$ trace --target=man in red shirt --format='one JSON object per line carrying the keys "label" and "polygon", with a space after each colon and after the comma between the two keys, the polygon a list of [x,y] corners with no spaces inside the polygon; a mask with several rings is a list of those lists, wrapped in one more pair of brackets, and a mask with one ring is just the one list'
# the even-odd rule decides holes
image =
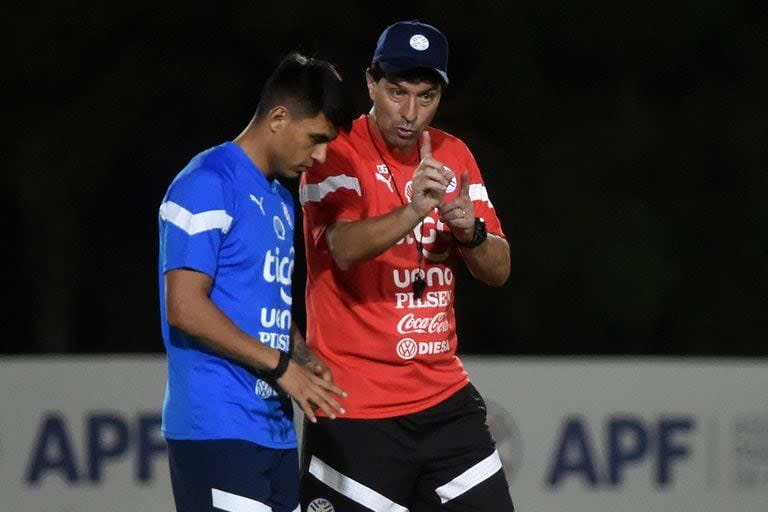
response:
{"label": "man in red shirt", "polygon": [[492,286],[502,286],[510,276],[510,250],[474,157],[462,140],[430,126],[447,83],[448,43],[435,27],[414,20],[395,23],[382,32],[366,75],[368,91],[373,104],[369,113],[355,120],[351,131],[330,143],[326,160],[301,177],[300,197],[303,208],[308,271],[307,290],[307,343],[331,368],[335,383],[350,394],[344,401],[345,418],[330,421],[319,412],[317,424],[306,424],[303,449],[302,508],[311,511],[404,511],[439,510],[503,512],[513,510],[506,479],[486,423],[485,405],[456,355],[457,340],[454,310],[455,268],[462,261],[476,278]]}

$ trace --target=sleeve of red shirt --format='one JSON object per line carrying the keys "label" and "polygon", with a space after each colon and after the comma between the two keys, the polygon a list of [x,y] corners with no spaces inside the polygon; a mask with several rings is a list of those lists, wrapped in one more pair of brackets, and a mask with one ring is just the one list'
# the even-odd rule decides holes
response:
{"label": "sleeve of red shirt", "polygon": [[299,194],[305,221],[311,232],[315,244],[322,243],[324,233],[327,226],[339,220],[355,221],[363,218],[364,206],[362,199],[361,182],[350,158],[343,154],[340,146],[330,145],[325,162],[314,166],[302,175]]}
{"label": "sleeve of red shirt", "polygon": [[472,199],[475,210],[475,216],[481,218],[485,221],[487,231],[498,236],[505,237],[501,224],[491,200],[479,168],[475,159],[469,148],[466,148],[466,158],[465,167],[469,174],[470,190],[470,198]]}

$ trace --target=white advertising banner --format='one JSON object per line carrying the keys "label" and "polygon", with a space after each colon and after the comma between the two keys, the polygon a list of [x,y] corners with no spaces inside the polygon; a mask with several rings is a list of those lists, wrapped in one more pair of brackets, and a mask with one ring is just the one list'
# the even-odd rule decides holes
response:
{"label": "white advertising banner", "polygon": [[[723,360],[651,359],[525,359],[505,357],[467,357],[463,360],[476,386],[486,399],[491,424],[519,512],[681,512],[768,512],[768,362],[752,363]],[[160,411],[165,381],[165,366],[163,356],[117,357],[4,358],[0,363],[0,510],[19,512],[124,512],[173,510],[165,449],[160,433]]]}

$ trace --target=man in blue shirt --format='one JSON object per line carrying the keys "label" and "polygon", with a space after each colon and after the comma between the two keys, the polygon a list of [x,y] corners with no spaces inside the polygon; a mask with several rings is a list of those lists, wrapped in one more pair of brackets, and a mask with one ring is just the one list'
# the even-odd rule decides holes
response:
{"label": "man in blue shirt", "polygon": [[172,484],[177,510],[186,512],[215,510],[298,511],[298,461],[291,398],[296,401],[311,422],[318,408],[331,417],[345,412],[335,397],[347,395],[334,384],[328,367],[308,350],[291,317],[291,278],[294,265],[294,202],[278,178],[295,178],[316,162],[324,162],[328,143],[335,138],[339,128],[349,126],[339,74],[329,63],[292,53],[281,62],[265,85],[256,113],[246,129],[233,140],[199,153],[172,181],[159,210],[160,247],[159,272],[162,332],[168,359],[168,377],[163,413],[163,435],[167,439]]}

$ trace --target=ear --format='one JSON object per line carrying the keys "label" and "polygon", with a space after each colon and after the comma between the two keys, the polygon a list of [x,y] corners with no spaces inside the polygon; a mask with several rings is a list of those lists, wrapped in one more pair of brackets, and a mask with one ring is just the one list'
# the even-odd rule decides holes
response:
{"label": "ear", "polygon": [[375,95],[375,92],[377,85],[376,81],[373,78],[369,71],[366,71],[365,76],[366,74],[366,79],[367,87],[369,95],[369,98],[373,103]]}
{"label": "ear", "polygon": [[290,113],[286,107],[278,105],[272,108],[269,112],[267,119],[270,129],[273,133],[282,130],[287,125],[290,120]]}

